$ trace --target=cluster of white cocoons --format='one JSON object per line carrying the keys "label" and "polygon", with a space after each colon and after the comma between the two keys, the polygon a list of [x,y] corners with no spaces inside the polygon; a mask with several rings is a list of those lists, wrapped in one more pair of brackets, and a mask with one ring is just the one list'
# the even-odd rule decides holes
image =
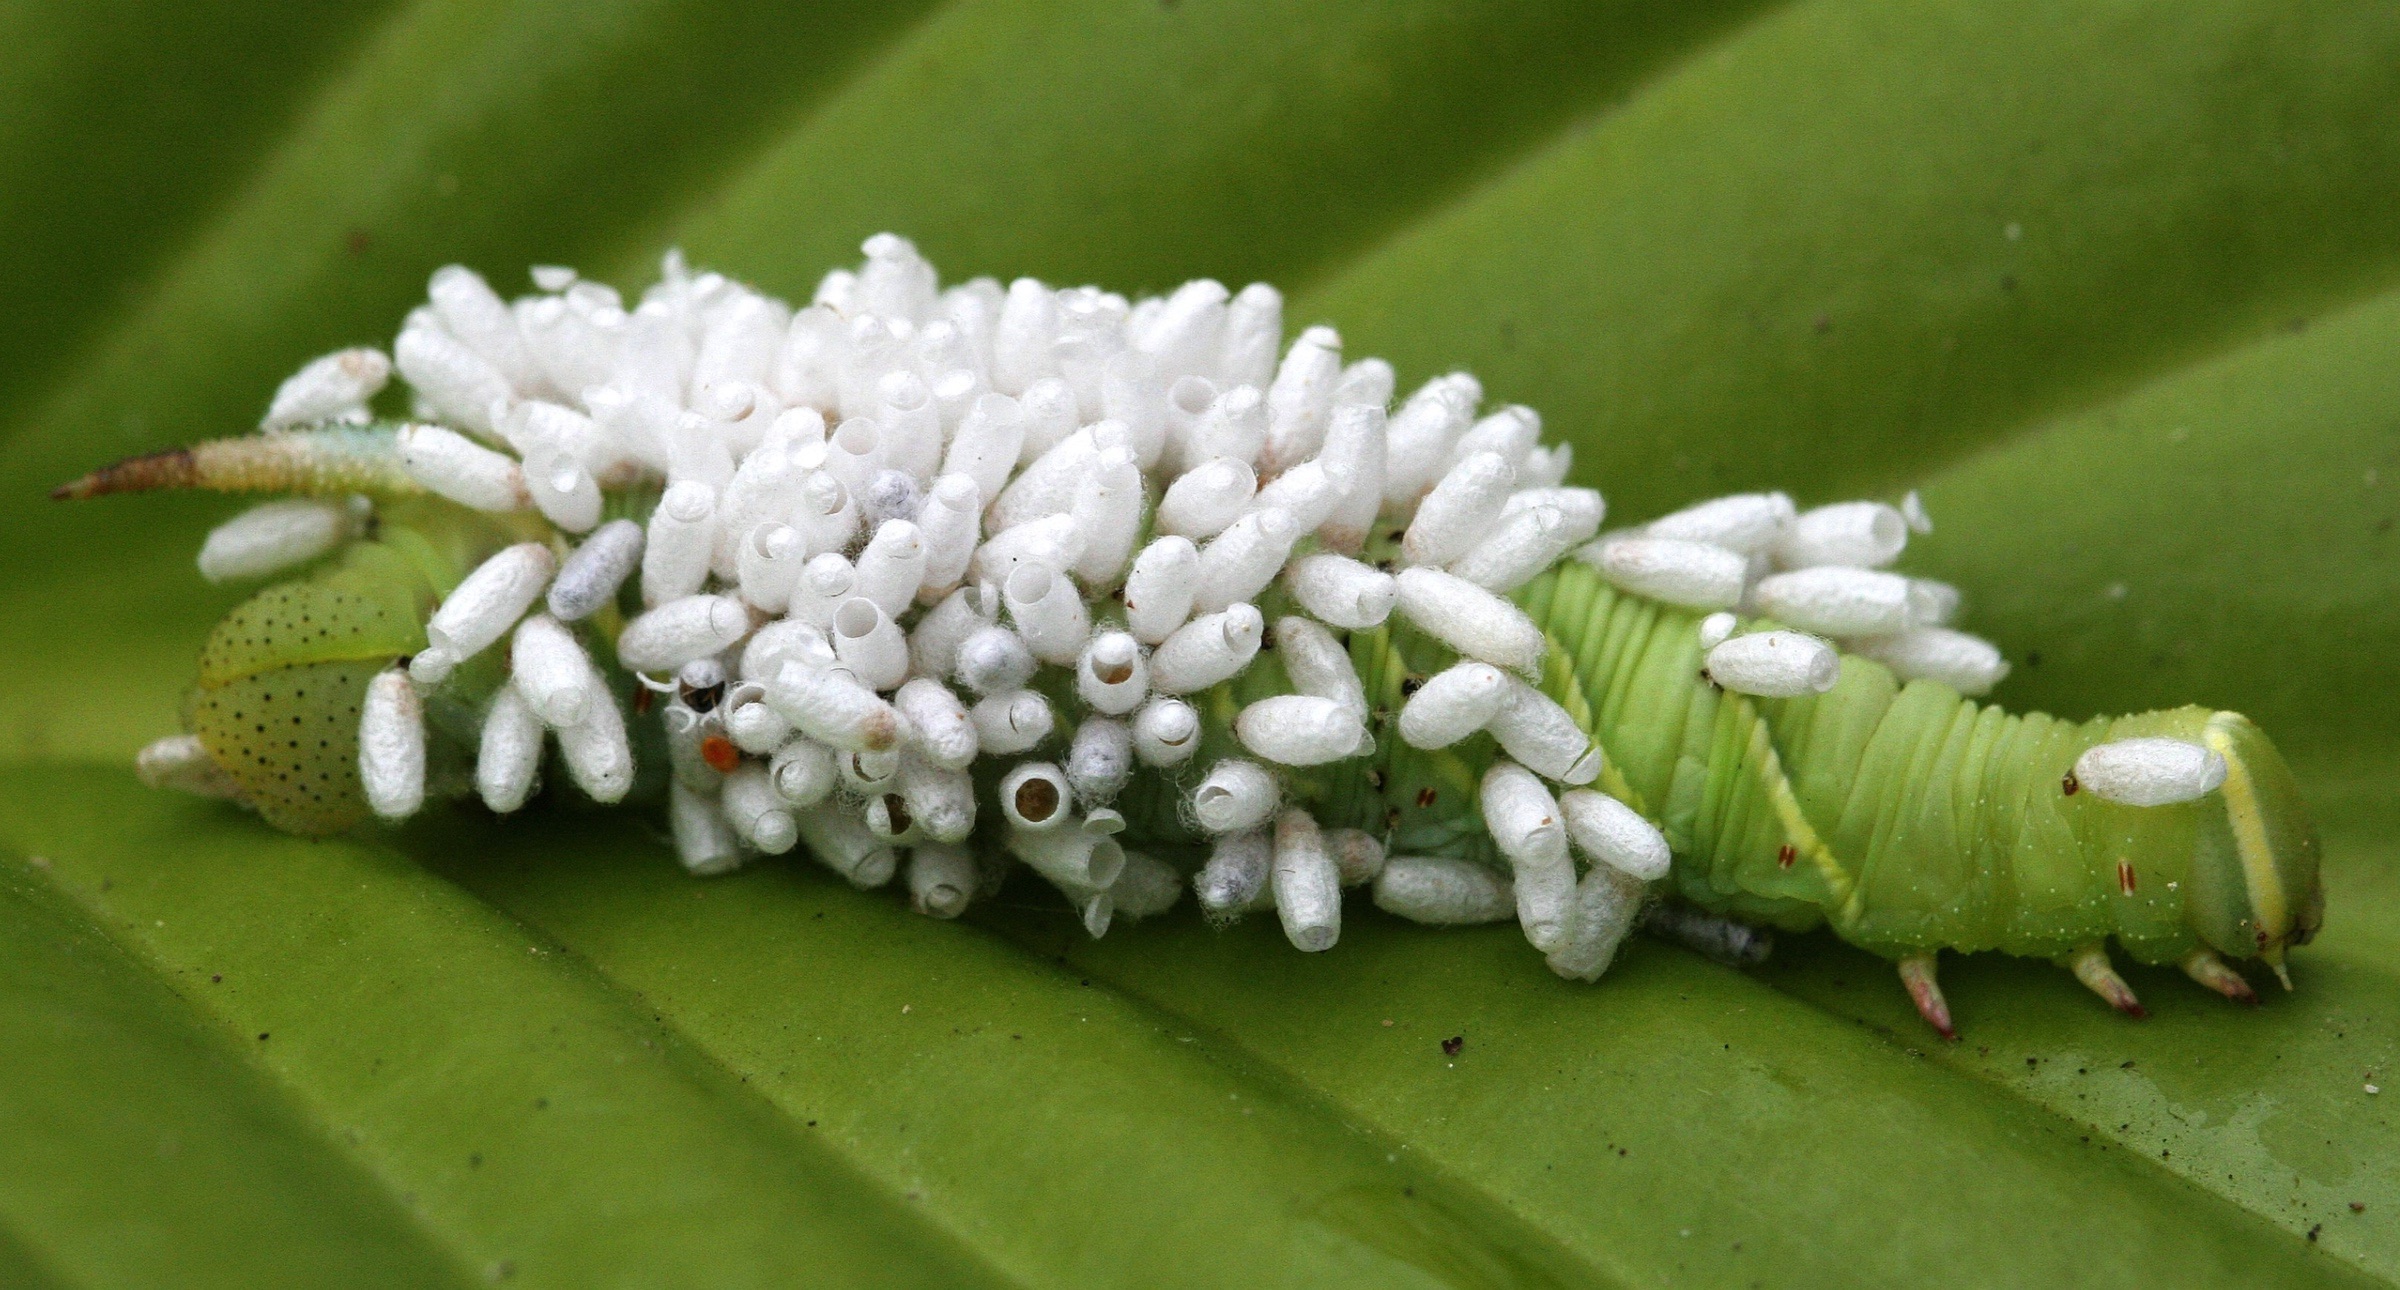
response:
{"label": "cluster of white cocoons", "polygon": [[[507,547],[473,570],[430,616],[424,652],[373,682],[363,711],[360,764],[370,805],[396,819],[426,800],[426,699],[472,658],[505,648],[508,678],[484,712],[473,783],[493,811],[514,811],[532,795],[549,745],[589,797],[617,801],[634,781],[626,719],[593,653],[602,645],[653,691],[671,762],[670,831],[685,866],[709,874],[801,845],[860,888],[902,880],[917,910],[953,917],[1022,862],[1068,895],[1092,933],[1170,906],[1183,884],[1173,867],[1123,847],[1115,800],[1136,772],[1173,777],[1213,845],[1192,886],[1214,918],[1273,908],[1294,946],[1323,951],[1338,940],[1343,887],[1371,884],[1379,907],[1430,924],[1516,919],[1561,975],[1597,977],[1667,866],[1667,843],[1632,809],[1591,789],[1603,759],[1591,736],[1535,686],[1546,637],[1506,595],[1573,552],[1624,590],[1705,612],[1709,674],[1728,690],[1786,696],[1830,687],[1842,646],[1980,695],[2007,670],[1994,648],[1947,627],[1957,596],[1887,571],[1922,513],[1863,501],[1798,513],[1781,494],[1727,497],[1603,538],[1600,494],[1564,485],[1570,450],[1540,445],[1538,415],[1514,405],[1486,413],[1473,377],[1445,374],[1393,406],[1394,371],[1378,358],[1346,362],[1334,331],[1311,326],[1286,346],[1279,293],[1197,280],[1157,299],[981,278],[946,288],[908,240],[882,234],[799,309],[668,256],[663,278],[634,303],[565,269],[535,269],[536,293],[509,302],[467,268],[443,268],[393,346],[320,358],[277,391],[265,428],[357,421],[395,369],[412,388],[418,420],[398,432],[401,467],[428,491],[479,512],[538,512],[561,537]],[[1372,752],[1366,693],[1336,632],[1376,628],[1395,612],[1462,658],[1415,690],[1395,724],[1408,745],[1434,749],[1488,731],[1506,755],[1484,778],[1479,807],[1507,871],[1455,858],[1394,856],[1359,830],[1326,830],[1286,797],[1284,772]],[[201,564],[212,577],[251,576],[321,555],[360,530],[357,507],[302,500],[263,506],[212,534]],[[1239,675],[1271,644],[1295,689],[1242,707],[1231,727],[1246,756],[1199,767],[1199,694]],[[645,608],[608,643],[591,624],[631,580]],[[1001,811],[1006,856],[963,846],[989,807]],[[611,497],[656,495],[646,521],[609,517]],[[1397,560],[1362,562],[1371,535],[1398,530]],[[1258,605],[1278,580],[1296,611],[1269,622]],[[998,763],[998,802],[977,801],[977,762]],[[1740,632],[1733,610],[1782,625]]]}
{"label": "cluster of white cocoons", "polygon": [[[1801,511],[1781,492],[1715,498],[1633,528],[1610,533],[1574,553],[1619,589],[1707,615],[1700,631],[1710,679],[1725,690],[1765,697],[1790,697],[1829,690],[1838,679],[1841,651],[1874,658],[1903,680],[1937,680],[1972,698],[1986,695],[2010,670],[1996,645],[1953,627],[1961,599],[1950,585],[1891,572],[1912,534],[1932,527],[1914,492],[1898,506],[1872,501],[1843,502]],[[1744,626],[1743,618],[1769,620]]]}

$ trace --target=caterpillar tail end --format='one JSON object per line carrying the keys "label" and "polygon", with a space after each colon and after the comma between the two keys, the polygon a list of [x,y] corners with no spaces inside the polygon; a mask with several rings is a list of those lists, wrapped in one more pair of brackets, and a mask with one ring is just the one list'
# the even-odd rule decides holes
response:
{"label": "caterpillar tail end", "polygon": [[116,493],[196,488],[199,471],[194,451],[189,448],[177,448],[123,459],[53,488],[48,495],[54,500],[83,500]]}
{"label": "caterpillar tail end", "polygon": [[[2246,980],[2213,951],[2203,948],[2194,951],[2180,962],[2180,967],[2191,979],[2234,1002],[2254,1007],[2259,1003],[2258,996]],[[2279,960],[2276,966],[2281,976],[2281,965]],[[2286,977],[2286,989],[2290,988]]]}
{"label": "caterpillar tail end", "polygon": [[2066,965],[2081,982],[2122,1014],[2137,1020],[2147,1019],[2147,1012],[2127,982],[2113,969],[2103,944],[2095,942],[2081,947],[2068,956]]}
{"label": "caterpillar tail end", "polygon": [[1920,1015],[1947,1042],[1956,1043],[1959,1039],[1949,1008],[1936,979],[1937,966],[1935,953],[1927,952],[1900,958],[1896,965],[1900,977]]}

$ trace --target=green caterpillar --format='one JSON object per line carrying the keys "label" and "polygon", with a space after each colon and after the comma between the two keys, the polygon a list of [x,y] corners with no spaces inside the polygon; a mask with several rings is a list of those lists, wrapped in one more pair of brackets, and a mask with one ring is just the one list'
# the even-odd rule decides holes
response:
{"label": "green caterpillar", "polygon": [[[2052,958],[2125,1013],[2142,1013],[2105,945],[2251,1000],[2229,957],[2275,970],[2322,922],[2317,840],[2286,765],[2247,718],[2197,707],[2076,723],[1977,704],[1935,675],[1986,688],[2006,667],[1884,566],[1922,515],[1855,502],[1797,516],[1781,496],[1738,498],[1597,542],[1599,494],[1562,485],[1569,461],[1520,407],[1477,418],[1471,377],[1439,377],[1392,412],[1389,366],[1341,362],[1338,336],[1316,327],[1282,350],[1279,297],[1196,282],[1159,302],[979,281],[940,294],[912,246],[882,237],[799,312],[676,262],[637,309],[568,275],[512,307],[464,270],[443,270],[394,352],[434,423],[359,425],[393,363],[370,350],[319,359],[279,391],[264,434],[123,462],[58,491],[69,498],[166,486],[295,493],[221,528],[201,556],[212,578],[307,567],[234,609],[209,638],[179,737],[144,751],[147,778],[243,801],[280,829],[324,834],[470,793],[501,812],[526,801],[549,747],[588,797],[666,801],[680,856],[701,874],[800,844],[862,888],[902,873],[920,911],[952,917],[1022,861],[1066,893],[1093,931],[1167,908],[1189,881],[1213,917],[1271,908],[1302,950],[1338,939],[1342,886],[1373,882],[1379,905],[1430,922],[1517,918],[1562,975],[1596,977],[1645,903],[1668,931],[1724,951],[1750,927],[1831,932],[1895,963],[1928,1023],[1956,1036],[1933,971],[1940,950]],[[1768,620],[1763,606],[1874,653],[1842,651]],[[1982,660],[1945,673],[1910,642]],[[2075,768],[2119,766],[2087,791]]]}

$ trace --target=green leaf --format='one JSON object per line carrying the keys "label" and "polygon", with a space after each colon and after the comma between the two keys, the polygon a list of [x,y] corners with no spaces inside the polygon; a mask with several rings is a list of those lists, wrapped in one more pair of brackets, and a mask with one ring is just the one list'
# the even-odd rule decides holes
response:
{"label": "green leaf", "polygon": [[[674,0],[515,8],[430,0],[301,16],[180,0],[159,6],[24,5],[0,19],[0,284],[19,305],[0,326],[0,667],[0,1280],[13,1284],[1113,1282],[2289,1284],[2391,1281],[2400,1262],[2400,1134],[2371,1084],[2400,1078],[2399,696],[2382,661],[2399,635],[2400,23],[2383,4],[2202,0],[2083,3],[1040,4],[1037,0],[785,8]],[[241,593],[200,584],[189,556],[224,504],[197,498],[44,503],[40,490],[115,455],[244,429],[300,360],[342,344],[386,341],[436,265],[567,262],[637,283],[664,247],[792,294],[883,226],[911,234],[949,275],[1026,273],[1140,290],[1200,274],[1286,285],[1295,321],[1329,320],[1412,382],[1457,365],[1537,409],[1625,521],[1733,487],[1784,486],[1808,501],[1921,488],[1938,523],[1911,566],[1955,581],[2018,667],[1998,698],[2074,716],[2195,700],[2248,711],[2288,752],[2326,826],[2328,930],[2293,960],[2298,990],[2240,1012],[2168,973],[2133,973],[2153,1019],[2125,1023],[2048,965],[1978,957],[1944,976],[1967,1041],[1933,1044],[1880,960],[1806,937],[1746,975],[1643,941],[1595,988],[1557,982],[1509,928],[1438,934],[1356,910],[1336,952],[1300,957],[1257,922],[1217,934],[1186,911],[1091,943],[1063,906],[1025,890],[962,925],[931,922],[799,862],[688,880],[640,816],[554,811],[304,843],[229,808],[142,791],[123,764],[174,718],[207,628]]]}

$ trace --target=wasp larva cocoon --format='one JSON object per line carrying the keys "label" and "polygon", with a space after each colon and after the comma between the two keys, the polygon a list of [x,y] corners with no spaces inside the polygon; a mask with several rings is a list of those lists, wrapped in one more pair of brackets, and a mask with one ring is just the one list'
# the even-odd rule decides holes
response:
{"label": "wasp larva cocoon", "polygon": [[495,692],[482,721],[475,770],[476,787],[483,803],[495,813],[508,814],[524,805],[535,784],[542,751],[545,728],[539,716],[511,683],[504,683]]}
{"label": "wasp larva cocoon", "polygon": [[2174,738],[2140,737],[2103,742],[2081,753],[2071,770],[2077,784],[2104,800],[2128,806],[2155,807],[2191,801],[2215,791],[2225,782],[2229,768],[2223,755],[2200,744]]}
{"label": "wasp larva cocoon", "polygon": [[1772,551],[1777,562],[1787,569],[1827,566],[1880,567],[1898,558],[1906,545],[1910,526],[1900,511],[1883,503],[1861,501],[1831,504],[1803,512],[1781,533]]}
{"label": "wasp larva cocoon", "polygon": [[1685,608],[1707,610],[1729,609],[1741,601],[1750,571],[1749,559],[1735,551],[1705,542],[1635,534],[1608,537],[1581,549],[1577,556],[1597,568],[1603,578],[1625,592]]}
{"label": "wasp larva cocoon", "polygon": [[1270,762],[1290,766],[1315,766],[1357,755],[1366,749],[1368,737],[1359,711],[1344,701],[1305,695],[1280,695],[1256,701],[1242,708],[1235,721],[1236,736],[1248,751]]}
{"label": "wasp larva cocoon", "polygon": [[1026,751],[1048,738],[1055,726],[1055,718],[1048,699],[1036,691],[1020,689],[995,693],[978,701],[970,710],[982,752],[998,755],[1006,755]]}
{"label": "wasp larva cocoon", "polygon": [[1754,594],[1761,612],[1793,627],[1830,636],[1848,637],[1892,634],[1906,629],[1909,625],[1910,581],[1897,575],[1874,570],[1841,566],[1818,566],[1769,576],[1757,583]]}
{"label": "wasp larva cocoon", "polygon": [[404,670],[390,669],[377,674],[368,687],[362,709],[359,737],[359,770],[367,801],[377,816],[399,820],[415,813],[423,803],[426,784],[426,736],[422,701]]}
{"label": "wasp larva cocoon", "polygon": [[1705,658],[1709,680],[1730,691],[1764,697],[1791,697],[1830,690],[1839,678],[1840,664],[1839,654],[1823,640],[1799,632],[1772,630],[1731,637],[1709,649]]}
{"label": "wasp larva cocoon", "polygon": [[1197,585],[1199,562],[1198,549],[1184,536],[1164,536],[1149,543],[1135,558],[1124,588],[1127,627],[1138,640],[1147,645],[1159,645],[1189,620]]}
{"label": "wasp larva cocoon", "polygon": [[1505,920],[1516,915],[1515,895],[1509,878],[1486,865],[1457,857],[1391,856],[1374,879],[1373,898],[1378,909],[1420,923],[1434,925],[1477,925]]}
{"label": "wasp larva cocoon", "polygon": [[339,503],[308,498],[262,503],[210,531],[197,558],[200,572],[210,583],[260,577],[317,559],[336,548],[350,536],[355,524],[348,508]]}
{"label": "wasp larva cocoon", "polygon": [[1668,874],[1671,858],[1669,845],[1659,830],[1632,808],[1613,797],[1585,788],[1565,793],[1558,798],[1570,842],[1592,859],[1610,866],[1641,882],[1657,881]]}
{"label": "wasp larva cocoon", "polygon": [[1514,466],[1496,453],[1473,453],[1448,469],[1420,504],[1402,539],[1401,552],[1412,564],[1440,566],[1462,557],[1490,533],[1517,481]]}
{"label": "wasp larva cocoon", "polygon": [[1170,483],[1157,508],[1155,522],[1158,532],[1198,541],[1213,538],[1248,510],[1258,488],[1255,473],[1248,462],[1220,456],[1197,466]]}
{"label": "wasp larva cocoon", "polygon": [[1562,706],[1532,686],[1508,677],[1506,695],[1486,726],[1506,754],[1541,776],[1574,786],[1588,783],[1601,773],[1603,756],[1599,745]]}
{"label": "wasp larva cocoon", "polygon": [[[1897,963],[1927,1019],[1950,1032],[1933,965],[1942,948],[1994,948],[2071,964],[2092,988],[2130,1005],[2105,941],[2238,998],[2240,957],[2277,969],[2322,921],[2316,840],[2280,755],[2240,714],[2188,707],[2071,727],[1974,704],[2008,671],[1998,646],[1957,630],[1958,590],[1887,570],[1928,525],[1918,496],[1799,509],[1776,491],[1723,496],[1602,536],[1607,503],[1530,407],[1489,405],[1475,376],[1449,371],[1393,404],[1395,369],[1316,326],[1287,339],[1278,292],[1201,280],[1148,299],[1024,279],[943,285],[913,243],[881,234],[799,308],[672,256],[637,301],[551,266],[513,303],[463,266],[439,271],[389,349],[326,354],[276,389],[260,433],[122,461],[60,488],[63,498],[173,486],[289,494],[220,527],[200,554],[210,579],[291,571],[232,611],[206,646],[183,736],[143,750],[144,779],[238,801],[280,827],[324,833],[470,792],[508,813],[536,792],[551,739],[566,782],[600,802],[665,793],[677,854],[697,873],[799,845],[861,888],[890,882],[905,856],[910,904],[952,918],[1023,861],[1057,888],[1092,935],[1169,907],[1184,863],[1207,918],[1274,908],[1294,945],[1322,951],[1338,937],[1341,886],[1370,884],[1381,908],[1426,923],[1516,920],[1560,976],[1599,976],[1633,925],[1748,963],[1768,941],[1736,918],[1813,923]],[[1874,729],[1878,748],[1968,746],[1986,784],[2057,787],[2028,842],[2019,816],[1940,787],[1947,759],[1869,756],[1823,732]],[[1923,826],[1856,834],[1827,802],[1881,800]],[[396,369],[423,424],[372,421],[369,407]],[[2120,896],[2025,917],[2039,886]],[[663,730],[664,775],[633,773]]]}
{"label": "wasp larva cocoon", "polygon": [[1419,628],[1465,656],[1528,675],[1537,668],[1545,648],[1542,631],[1523,610],[1507,600],[1451,574],[1427,568],[1404,569],[1396,578],[1398,611]]}
{"label": "wasp larva cocoon", "polygon": [[621,587],[639,566],[646,536],[642,527],[628,519],[617,519],[599,526],[562,562],[548,592],[546,606],[553,617],[567,623],[584,619],[615,599]]}
{"label": "wasp larva cocoon", "polygon": [[717,654],[739,642],[752,629],[750,611],[741,601],[729,596],[697,594],[659,604],[625,625],[617,640],[617,657],[626,668],[644,672],[667,672],[696,659]]}
{"label": "wasp larva cocoon", "polygon": [[1128,633],[1111,631],[1092,636],[1077,661],[1076,684],[1078,697],[1097,712],[1119,717],[1136,709],[1148,695],[1148,666],[1137,641]]}
{"label": "wasp larva cocoon", "polygon": [[1497,715],[1510,694],[1510,677],[1491,665],[1470,660],[1457,663],[1428,679],[1407,700],[1400,713],[1398,728],[1402,739],[1412,748],[1433,749],[1452,745],[1485,728]]}
{"label": "wasp larva cocoon", "polygon": [[1224,834],[1248,830],[1267,822],[1280,802],[1280,788],[1274,776],[1254,762],[1231,758],[1215,765],[1192,792],[1191,801],[1199,826],[1210,834]]}
{"label": "wasp larva cocoon", "polygon": [[1735,494],[1702,502],[1654,520],[1642,527],[1642,532],[1653,537],[1701,543],[1719,547],[1747,556],[1771,549],[1793,522],[1797,513],[1790,497],[1780,493]]}
{"label": "wasp larva cocoon", "polygon": [[1196,753],[1199,743],[1200,722],[1197,712],[1188,704],[1174,698],[1154,697],[1135,713],[1133,728],[1135,754],[1144,765],[1158,770],[1179,765]]}

